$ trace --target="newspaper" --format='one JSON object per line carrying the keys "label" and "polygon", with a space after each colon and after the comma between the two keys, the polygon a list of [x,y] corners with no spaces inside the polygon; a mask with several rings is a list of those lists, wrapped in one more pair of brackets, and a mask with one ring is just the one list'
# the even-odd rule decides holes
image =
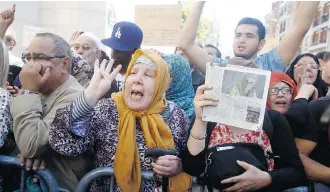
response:
{"label": "newspaper", "polygon": [[213,88],[212,90],[208,90],[204,93],[215,95],[219,98],[219,103],[217,106],[213,107],[208,106],[203,108],[203,121],[220,123],[244,129],[256,131],[262,128],[268,93],[271,72],[259,69],[229,65],[224,65],[216,63],[207,63],[205,83]]}

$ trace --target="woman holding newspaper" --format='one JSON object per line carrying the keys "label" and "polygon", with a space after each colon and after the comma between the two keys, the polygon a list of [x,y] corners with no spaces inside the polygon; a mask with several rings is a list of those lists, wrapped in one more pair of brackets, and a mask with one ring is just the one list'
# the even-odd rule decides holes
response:
{"label": "woman holding newspaper", "polygon": [[203,94],[207,90],[212,90],[212,86],[204,85],[198,88],[194,101],[196,116],[188,141],[187,148],[182,157],[185,172],[195,176],[201,176],[200,178],[205,184],[210,191],[212,189],[228,191],[265,191],[269,192],[276,191],[280,191],[302,185],[305,179],[304,168],[301,161],[288,123],[283,115],[275,111],[267,111],[265,116],[263,129],[259,131],[245,131],[239,128],[225,125],[220,123],[216,124],[202,121],[202,108],[208,106],[217,106],[219,102],[216,97],[208,94]]}

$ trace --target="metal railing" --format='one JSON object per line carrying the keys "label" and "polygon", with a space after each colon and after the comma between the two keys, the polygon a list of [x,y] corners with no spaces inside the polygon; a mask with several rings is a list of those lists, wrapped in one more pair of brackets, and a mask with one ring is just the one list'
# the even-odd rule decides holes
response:
{"label": "metal railing", "polygon": [[[39,170],[35,172],[35,173],[43,179],[47,185],[49,192],[59,192],[59,191],[63,192],[68,191],[59,187],[56,180],[52,174],[47,170]],[[14,165],[18,167],[21,167],[19,158],[8,156],[0,155],[0,165]],[[23,168],[22,166],[21,171],[20,191],[21,192],[23,192],[25,188],[25,179],[26,179],[25,175],[26,172],[24,166]]]}
{"label": "metal railing", "polygon": [[[110,177],[110,192],[114,191],[115,182],[114,173],[114,169],[110,167],[102,167],[94,169],[85,175],[80,181],[76,189],[76,192],[85,192],[94,180],[101,177]],[[19,191],[21,192],[25,191],[25,186],[26,174],[25,167],[20,167],[20,162],[19,158],[8,156],[0,155],[0,166],[13,165],[21,168],[21,174],[20,187]],[[60,188],[55,178],[51,173],[49,170],[39,170],[35,172],[35,173],[43,179],[47,185],[49,192],[67,192],[67,190]],[[155,179],[155,175],[153,172],[149,171],[142,171],[141,175],[143,180],[153,180]],[[193,186],[197,186],[197,180],[194,176],[193,179]]]}
{"label": "metal railing", "polygon": [[[111,178],[110,185],[110,192],[113,192],[114,190],[115,181],[114,176],[114,172],[113,168],[109,167],[101,167],[93,170],[86,174],[80,181],[76,189],[76,192],[85,192],[93,181],[98,178],[103,177],[109,177]],[[154,180],[155,178],[155,176],[153,172],[149,171],[142,171],[141,176],[142,176],[142,180]],[[197,180],[194,176],[193,179],[193,186],[199,185],[197,183]]]}

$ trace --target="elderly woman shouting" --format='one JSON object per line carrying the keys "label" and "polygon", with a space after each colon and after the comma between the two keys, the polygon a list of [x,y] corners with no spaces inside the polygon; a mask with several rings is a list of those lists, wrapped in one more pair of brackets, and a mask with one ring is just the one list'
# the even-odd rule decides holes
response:
{"label": "elderly woman shouting", "polygon": [[[134,192],[140,191],[153,192],[160,186],[162,182],[152,181],[141,181],[141,170],[153,170],[156,174],[169,176],[169,191],[187,191],[191,186],[191,177],[181,171],[181,161],[178,157],[168,155],[159,157],[156,161],[144,157],[144,151],[148,148],[158,148],[182,150],[185,146],[188,134],[189,121],[182,110],[176,104],[165,99],[165,92],[170,82],[170,75],[168,65],[158,54],[145,50],[137,50],[134,55],[129,65],[126,76],[124,91],[111,95],[113,97],[99,100],[110,89],[111,83],[120,69],[119,66],[110,73],[113,61],[108,64],[104,61],[100,64],[96,62],[93,77],[90,84],[81,96],[75,100],[73,104],[57,111],[56,117],[50,130],[50,146],[59,153],[70,156],[78,155],[93,149],[97,167],[114,167],[116,183],[115,191]],[[93,182],[92,191],[106,191],[106,180]]]}

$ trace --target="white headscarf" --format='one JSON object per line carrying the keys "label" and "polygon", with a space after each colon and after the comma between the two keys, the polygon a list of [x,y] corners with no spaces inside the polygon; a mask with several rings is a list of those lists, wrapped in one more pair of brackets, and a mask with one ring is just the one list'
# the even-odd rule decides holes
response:
{"label": "white headscarf", "polygon": [[92,33],[90,32],[83,32],[85,33],[81,34],[81,36],[85,36],[91,38],[96,44],[98,49],[99,49],[105,52],[106,54],[106,50],[103,45],[100,39]]}

